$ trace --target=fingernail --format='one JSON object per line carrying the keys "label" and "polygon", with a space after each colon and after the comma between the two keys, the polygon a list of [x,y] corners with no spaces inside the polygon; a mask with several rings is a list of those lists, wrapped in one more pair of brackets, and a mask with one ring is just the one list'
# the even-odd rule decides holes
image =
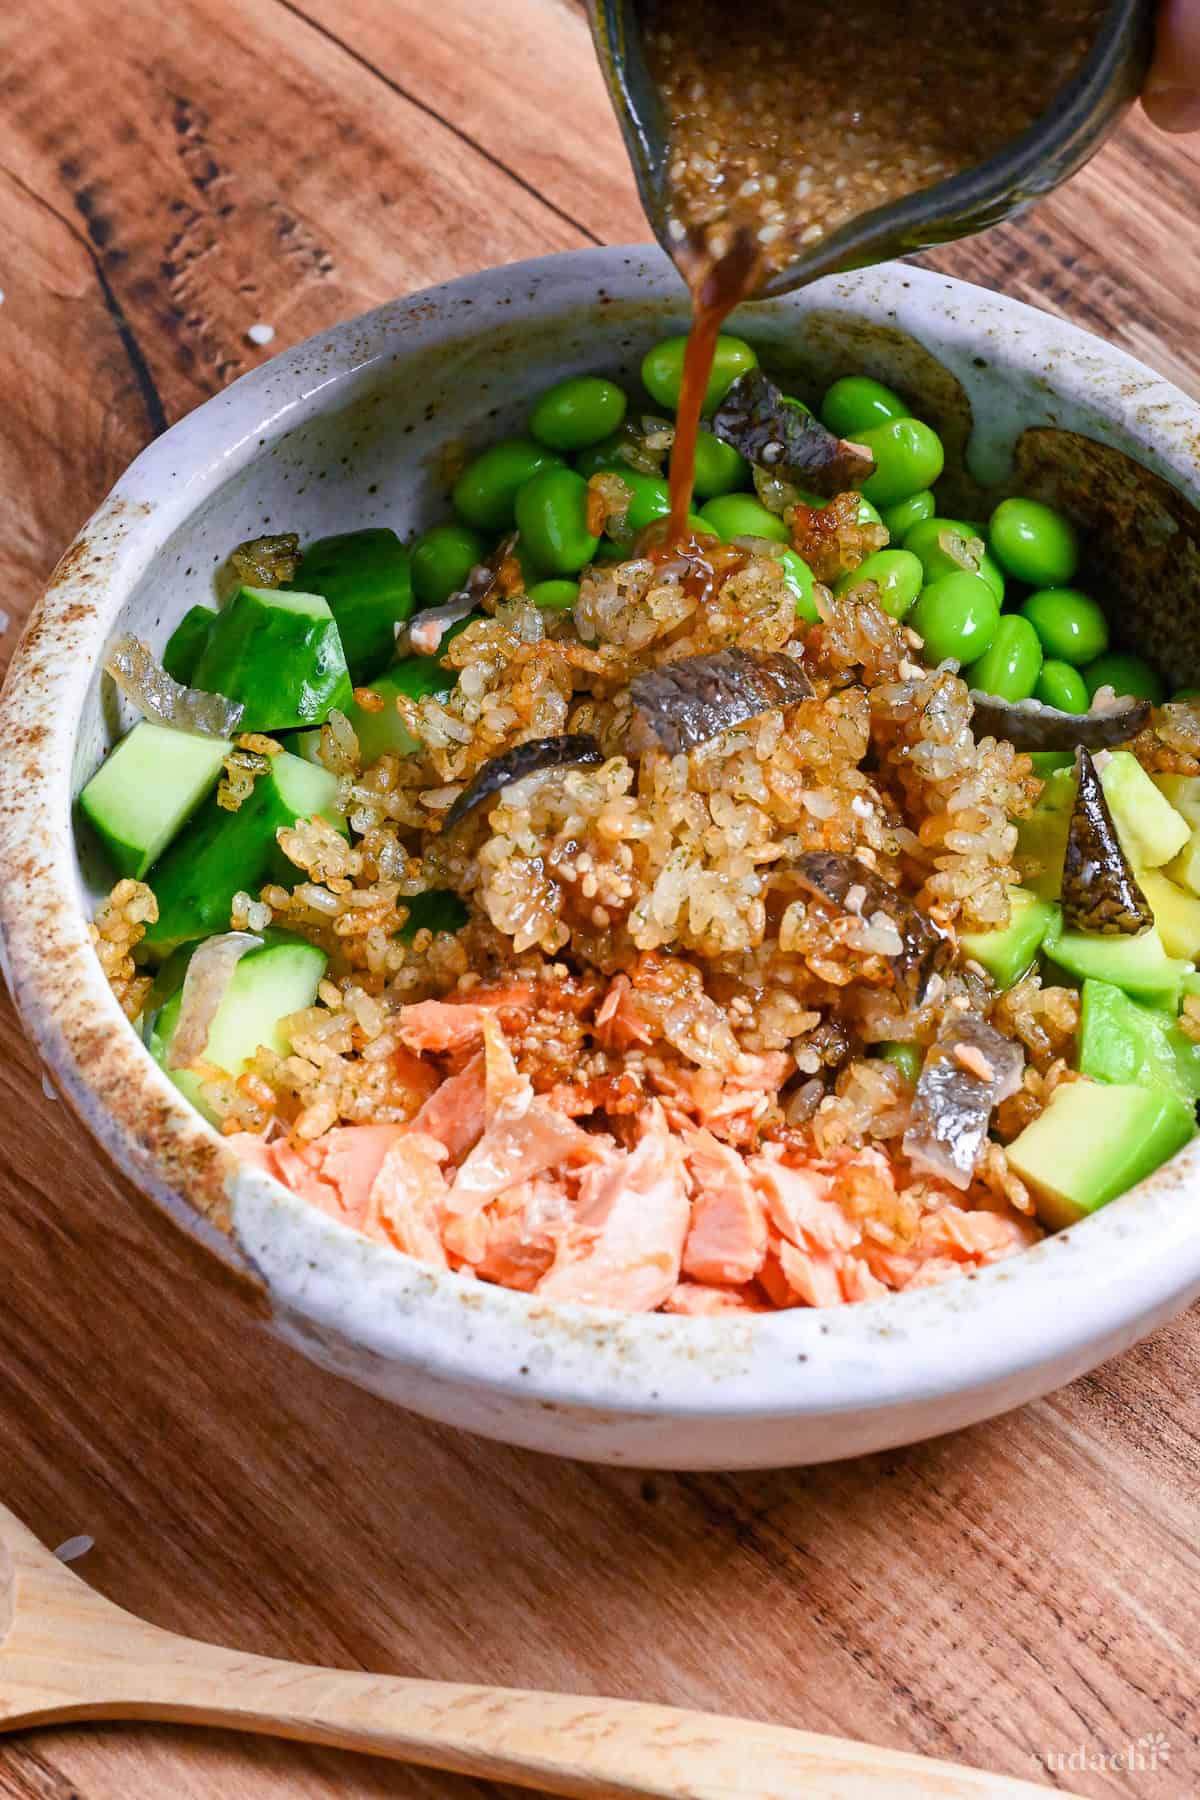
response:
{"label": "fingernail", "polygon": [[1200,91],[1185,86],[1162,86],[1148,89],[1144,97],[1144,108],[1151,121],[1161,129],[1174,133],[1186,133],[1200,131]]}

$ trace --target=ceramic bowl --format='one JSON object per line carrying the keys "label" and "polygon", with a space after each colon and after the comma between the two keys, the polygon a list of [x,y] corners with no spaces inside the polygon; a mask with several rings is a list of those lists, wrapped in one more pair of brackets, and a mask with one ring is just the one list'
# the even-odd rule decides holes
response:
{"label": "ceramic bowl", "polygon": [[[106,644],[128,628],[160,647],[185,609],[211,596],[213,573],[232,545],[269,527],[312,536],[386,521],[402,533],[431,521],[442,503],[438,452],[451,439],[477,444],[521,426],[533,396],[563,374],[599,369],[632,379],[649,343],[686,325],[684,293],[659,253],[635,247],[572,253],[488,272],[383,307],[279,356],[204,405],[144,451],[64,556],[23,637],[0,706],[0,928],[10,989],[54,1083],[114,1163],[218,1258],[236,1267],[269,1328],[310,1358],[406,1408],[485,1435],[573,1457],[679,1469],[777,1466],[846,1457],[961,1427],[1043,1394],[1127,1346],[1200,1292],[1200,1143],[1094,1218],[968,1280],[833,1311],[799,1310],[740,1321],[618,1315],[560,1306],[426,1269],[350,1232],[240,1162],[157,1069],[115,1004],[87,940],[86,910],[107,882],[76,849],[71,802],[128,718],[99,670]],[[1196,498],[1200,408],[1122,353],[1033,309],[941,276],[898,265],[828,280],[810,291],[750,308],[734,324],[808,391],[854,367],[922,394],[948,441],[957,486],[1004,484],[1017,442],[1046,445],[1045,426],[1072,432],[1070,454],[1041,468],[1042,487],[1085,512],[1098,487],[1089,459],[1145,470],[1146,497],[1129,501],[1127,528],[1196,547],[1181,521]]]}

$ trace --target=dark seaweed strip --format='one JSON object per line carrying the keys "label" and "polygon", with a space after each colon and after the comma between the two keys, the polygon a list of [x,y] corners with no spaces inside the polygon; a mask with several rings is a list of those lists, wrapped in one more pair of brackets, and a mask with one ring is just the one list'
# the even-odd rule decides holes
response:
{"label": "dark seaweed strip", "polygon": [[583,734],[565,734],[560,736],[527,741],[484,764],[456,798],[445,816],[444,829],[451,829],[478,805],[494,796],[507,786],[530,775],[559,767],[600,765],[605,759],[596,739]]}
{"label": "dark seaweed strip", "polygon": [[1118,706],[1072,715],[1031,699],[1015,704],[972,690],[973,728],[976,738],[987,735],[1007,740],[1019,751],[1069,752],[1081,747],[1090,750],[1113,748],[1131,740],[1147,724],[1152,708],[1148,701],[1126,698]]}
{"label": "dark seaweed strip", "polygon": [[714,434],[737,449],[746,459],[788,482],[828,496],[861,486],[874,473],[875,462],[865,447],[837,438],[813,415],[786,397],[761,369],[751,369],[737,379],[728,390],[711,423]]}
{"label": "dark seaweed strip", "polygon": [[1155,922],[1153,912],[1140,889],[1121,846],[1095,765],[1087,749],[1078,751],[1078,792],[1068,828],[1060,898],[1067,928],[1104,936],[1136,936],[1147,930]]}
{"label": "dark seaweed strip", "polygon": [[736,649],[678,660],[635,677],[628,689],[634,707],[628,746],[636,755],[658,746],[673,755],[692,750],[731,728],[767,712],[813,697],[814,687],[800,663],[781,653],[758,656]]}

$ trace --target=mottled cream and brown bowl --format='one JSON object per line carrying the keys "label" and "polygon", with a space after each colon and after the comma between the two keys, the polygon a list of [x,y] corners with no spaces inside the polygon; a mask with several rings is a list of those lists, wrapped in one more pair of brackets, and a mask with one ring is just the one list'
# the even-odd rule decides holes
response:
{"label": "mottled cream and brown bowl", "polygon": [[[132,722],[99,670],[107,643],[129,629],[160,647],[186,608],[211,596],[213,573],[235,543],[269,528],[312,536],[386,521],[402,533],[430,521],[442,505],[437,452],[451,438],[478,444],[521,426],[535,394],[562,375],[598,369],[632,381],[645,348],[687,324],[682,287],[659,253],[637,249],[578,252],[481,274],[382,308],[278,357],[199,409],[144,451],[63,558],[25,634],[0,702],[0,930],[8,983],[54,1083],[113,1161],[187,1232],[241,1270],[272,1330],[321,1364],[406,1407],[487,1435],[571,1456],[674,1468],[775,1466],[848,1456],[963,1426],[1044,1393],[1125,1347],[1200,1292],[1200,1142],[1095,1218],[971,1278],[869,1304],[732,1319],[618,1315],[561,1306],[427,1269],[340,1226],[238,1160],[157,1069],[110,995],[86,936],[87,910],[108,879],[76,851],[71,802],[115,736]],[[923,396],[950,449],[949,502],[966,505],[1008,482],[1066,505],[1089,531],[1096,556],[1088,577],[1120,602],[1113,616],[1175,681],[1200,676],[1200,567],[1194,514],[1200,408],[1122,353],[1034,310],[942,277],[897,265],[828,281],[808,293],[748,308],[734,326],[812,394],[835,375],[861,369]]]}

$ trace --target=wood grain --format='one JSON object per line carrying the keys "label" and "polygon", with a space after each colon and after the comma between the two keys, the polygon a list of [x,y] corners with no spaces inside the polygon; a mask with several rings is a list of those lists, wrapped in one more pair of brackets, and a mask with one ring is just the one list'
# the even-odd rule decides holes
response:
{"label": "wood grain", "polygon": [[[840,1467],[736,1478],[648,1476],[557,1463],[473,1441],[400,1415],[276,1348],[198,1270],[177,1237],[111,1174],[62,1108],[44,1099],[35,1060],[5,1008],[0,1054],[0,1494],[50,1542],[84,1530],[97,1538],[85,1572],[102,1591],[162,1626],[265,1654],[401,1674],[589,1691],[730,1711],[973,1763],[1086,1793],[1183,1800],[1200,1792],[1196,1701],[1200,1341],[1194,1314],[1050,1401],[955,1437]],[[0,489],[6,497],[0,604],[19,620],[59,551],[142,442],[262,356],[244,338],[255,319],[277,326],[274,349],[389,295],[492,262],[645,231],[576,7],[562,0],[239,0],[12,0],[0,13]],[[1132,121],[1081,178],[1026,219],[928,260],[1077,319],[1199,392],[1197,150]],[[0,1800],[370,1800],[398,1794],[460,1800],[504,1789],[299,1747],[249,1744],[216,1731],[96,1726],[46,1731],[0,1745]],[[1046,1756],[1112,1756],[1154,1731],[1166,1736],[1170,1760],[1153,1771],[1047,1770]]]}

